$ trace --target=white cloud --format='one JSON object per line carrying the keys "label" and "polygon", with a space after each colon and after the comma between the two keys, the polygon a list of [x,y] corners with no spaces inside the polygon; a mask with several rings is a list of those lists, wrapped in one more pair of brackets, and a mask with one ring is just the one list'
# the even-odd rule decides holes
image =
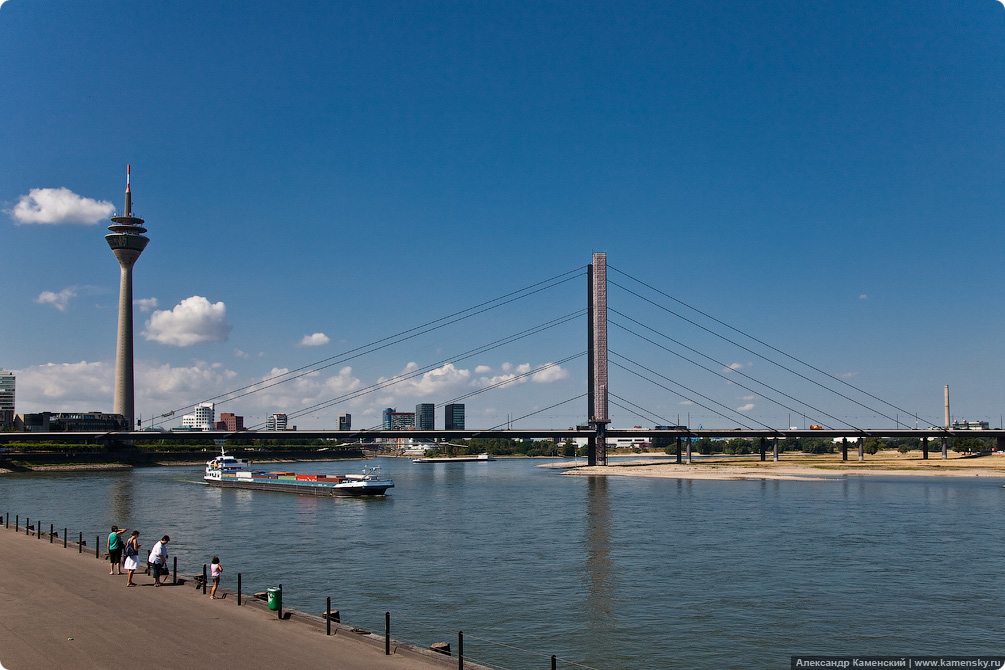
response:
{"label": "white cloud", "polygon": [[137,299],[133,301],[135,306],[142,312],[149,312],[159,306],[158,299],[154,297],[155,298],[147,298]]}
{"label": "white cloud", "polygon": [[857,372],[848,372],[846,373],[841,373],[837,375],[838,378],[843,379],[850,379],[856,377],[861,373]]}
{"label": "white cloud", "polygon": [[755,408],[755,404],[751,403],[749,403],[739,407],[738,407],[736,411],[741,412],[748,412],[753,409]]}
{"label": "white cloud", "polygon": [[44,291],[37,297],[35,301],[40,304],[49,304],[61,311],[66,311],[69,301],[73,298],[77,296],[76,290],[72,288],[66,288],[58,293],[48,291]]}
{"label": "white cloud", "polygon": [[91,225],[109,217],[114,213],[115,207],[111,202],[94,200],[80,196],[65,188],[43,188],[31,189],[28,195],[21,196],[12,210],[5,210],[17,224],[62,224],[66,223]]}
{"label": "white cloud", "polygon": [[742,370],[747,368],[752,367],[752,363],[741,363],[737,362],[731,364],[725,368],[724,368],[723,372],[729,372]]}
{"label": "white cloud", "polygon": [[866,294],[860,294],[859,299],[862,300],[866,300],[868,299],[868,295]]}
{"label": "white cloud", "polygon": [[146,328],[142,333],[146,339],[174,346],[189,346],[197,343],[226,341],[232,328],[226,320],[226,308],[224,302],[211,303],[203,296],[193,296],[183,300],[171,310],[159,310],[154,312],[146,323]]}
{"label": "white cloud", "polygon": [[570,374],[568,370],[558,365],[552,365],[548,367],[541,366],[535,373],[531,375],[531,381],[544,384],[557,382],[569,378]]}
{"label": "white cloud", "polygon": [[750,395],[748,396],[744,396],[743,395],[742,400],[749,401],[754,400],[759,396],[754,395]]}
{"label": "white cloud", "polygon": [[475,374],[479,374],[482,375],[490,373],[493,369],[489,366],[483,365],[477,365],[474,370]]}
{"label": "white cloud", "polygon": [[299,341],[299,346],[321,346],[330,343],[330,338],[323,333],[318,332],[311,335],[306,335]]}
{"label": "white cloud", "polygon": [[419,368],[415,362],[409,362],[399,374],[391,378],[380,378],[379,383],[391,382],[385,387],[394,392],[395,396],[414,397],[427,397],[433,395],[445,396],[454,394],[469,388],[471,375],[469,370],[456,368],[451,362],[410,379],[402,379],[396,382],[394,380],[415,373]]}
{"label": "white cloud", "polygon": [[679,403],[681,405],[687,406],[694,405],[694,402],[689,400],[684,400]]}

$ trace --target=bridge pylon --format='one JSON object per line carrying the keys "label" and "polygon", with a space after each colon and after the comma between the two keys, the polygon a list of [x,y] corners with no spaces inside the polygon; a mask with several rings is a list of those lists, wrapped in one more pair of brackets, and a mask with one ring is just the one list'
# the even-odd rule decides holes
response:
{"label": "bridge pylon", "polygon": [[607,336],[607,277],[606,254],[601,252],[593,254],[592,262],[588,267],[588,414],[590,426],[595,429],[595,435],[589,438],[588,457],[588,465],[607,465],[606,432],[610,422],[608,412],[608,359]]}

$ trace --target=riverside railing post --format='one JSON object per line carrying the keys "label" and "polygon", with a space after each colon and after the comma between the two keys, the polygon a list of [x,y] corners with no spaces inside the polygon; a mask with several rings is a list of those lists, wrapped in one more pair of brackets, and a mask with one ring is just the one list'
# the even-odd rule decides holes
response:
{"label": "riverside railing post", "polygon": [[277,609],[277,618],[282,621],[282,605],[283,587],[280,582],[279,587],[279,605]]}
{"label": "riverside railing post", "polygon": [[557,664],[556,666],[557,660],[556,655],[552,655],[551,658],[551,670],[556,670]]}
{"label": "riverside railing post", "polygon": [[463,632],[459,630],[458,635],[458,669],[463,670]]}
{"label": "riverside railing post", "polygon": [[241,586],[242,578],[241,573],[238,573],[237,578],[237,605],[240,606],[241,604]]}
{"label": "riverside railing post", "polygon": [[54,540],[54,524],[50,524],[50,535],[49,533],[50,540],[50,544],[52,544]]}
{"label": "riverside railing post", "polygon": [[172,584],[177,584],[177,556],[173,557],[173,575]]}
{"label": "riverside railing post", "polygon": [[26,535],[29,535],[30,522],[30,518],[26,516],[26,527],[25,525],[26,531]]}
{"label": "riverside railing post", "polygon": [[16,515],[15,530],[17,532],[19,532],[19,515]]}
{"label": "riverside railing post", "polygon": [[96,536],[95,555],[96,558],[100,558],[100,535]]}
{"label": "riverside railing post", "polygon": [[83,531],[79,532],[78,543],[78,553],[82,553],[83,540],[82,536],[82,532]]}
{"label": "riverside railing post", "polygon": [[207,570],[207,566],[205,563],[203,567],[202,580],[202,590],[204,596],[206,592]]}
{"label": "riverside railing post", "polygon": [[385,655],[390,655],[390,613],[385,611]]}
{"label": "riverside railing post", "polygon": [[68,529],[64,527],[63,540],[63,548],[67,548],[67,535]]}
{"label": "riverside railing post", "polygon": [[326,603],[326,625],[327,623],[326,631],[326,635],[331,635],[331,598],[327,596]]}

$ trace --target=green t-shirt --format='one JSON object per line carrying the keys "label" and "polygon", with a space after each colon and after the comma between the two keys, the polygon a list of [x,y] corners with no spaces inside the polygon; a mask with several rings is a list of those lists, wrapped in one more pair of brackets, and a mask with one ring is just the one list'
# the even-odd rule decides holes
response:
{"label": "green t-shirt", "polygon": [[122,548],[122,543],[121,538],[118,532],[114,532],[109,535],[108,542],[108,549],[113,550]]}

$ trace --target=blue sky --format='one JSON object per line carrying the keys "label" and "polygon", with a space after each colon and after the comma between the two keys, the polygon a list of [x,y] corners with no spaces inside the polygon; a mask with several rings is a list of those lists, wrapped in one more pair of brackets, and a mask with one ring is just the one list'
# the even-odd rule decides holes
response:
{"label": "blue sky", "polygon": [[[942,420],[943,385],[951,386],[954,417],[1001,422],[1005,370],[998,250],[1003,246],[1005,130],[1005,6],[997,0],[812,3],[610,2],[151,3],[8,0],[0,5],[0,239],[5,279],[0,296],[0,366],[18,373],[17,411],[111,409],[119,268],[103,239],[111,209],[122,209],[126,163],[131,163],[134,212],[146,219],[150,244],[135,267],[137,411],[146,419],[310,364],[588,264],[593,251],[606,251],[609,265],[885,401],[887,405],[802,367],[805,375],[854,396],[855,403],[785,371],[612,285],[610,307],[711,357],[713,370],[739,370],[791,396],[790,400],[733,376],[717,377],[612,325],[609,348],[716,402],[611,367],[611,393],[648,411],[642,416],[612,405],[615,428],[689,419],[693,426],[888,425]],[[333,427],[338,413],[352,412],[355,428],[376,425],[383,407],[411,410],[417,402],[445,402],[520,373],[539,372],[466,400],[469,427],[491,427],[585,393],[585,357],[537,370],[585,350],[584,318],[325,409],[306,409],[585,307],[585,278],[218,407],[259,424],[269,412],[299,413],[300,428]],[[586,414],[580,399],[523,419],[517,427],[571,426]],[[649,290],[645,295],[669,308],[676,304]]]}

